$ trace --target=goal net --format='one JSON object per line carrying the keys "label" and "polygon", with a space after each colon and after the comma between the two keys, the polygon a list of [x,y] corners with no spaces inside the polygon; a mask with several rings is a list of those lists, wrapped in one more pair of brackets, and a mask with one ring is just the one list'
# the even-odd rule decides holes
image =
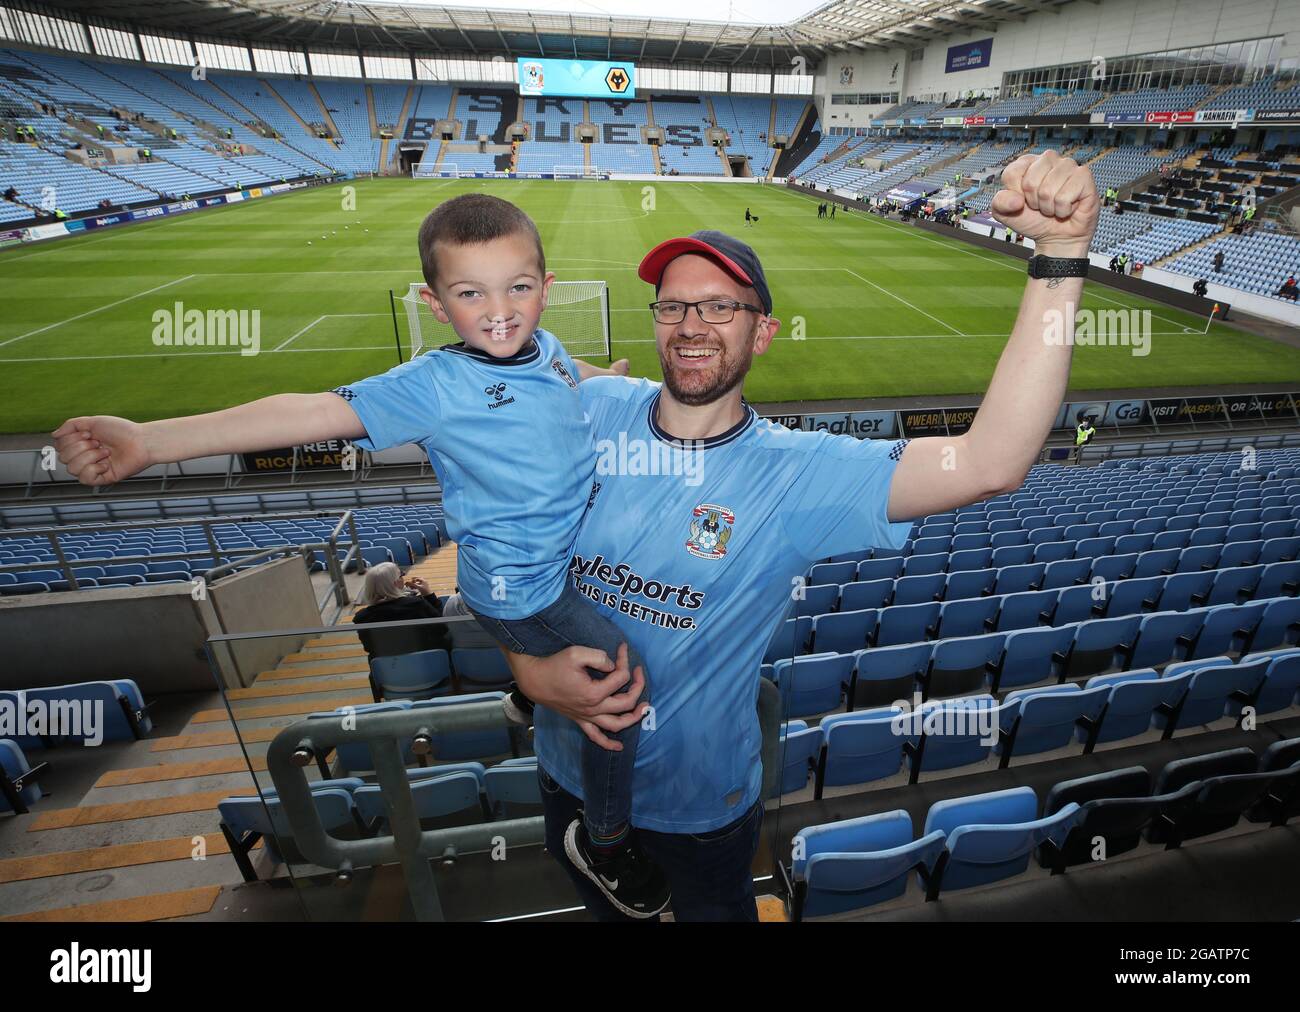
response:
{"label": "goal net", "polygon": [[444,163],[436,168],[433,161],[421,161],[412,167],[412,178],[459,178],[459,169],[457,163]]}
{"label": "goal net", "polygon": [[556,179],[568,178],[589,179],[599,179],[601,175],[600,167],[593,165],[589,166],[579,165],[553,165],[553,174]]}
{"label": "goal net", "polygon": [[[550,286],[546,308],[538,325],[555,335],[571,356],[589,359],[603,358],[611,362],[610,323],[608,289],[605,281],[557,281]],[[403,338],[404,350],[409,360],[431,348],[460,341],[452,327],[439,321],[419,296],[423,282],[411,282],[405,294],[396,297],[399,337]]]}

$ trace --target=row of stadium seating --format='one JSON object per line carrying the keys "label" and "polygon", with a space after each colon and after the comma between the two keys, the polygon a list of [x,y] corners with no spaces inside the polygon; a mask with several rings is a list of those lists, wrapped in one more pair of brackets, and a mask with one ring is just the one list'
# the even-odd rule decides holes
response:
{"label": "row of stadium seating", "polygon": [[1096,861],[1097,841],[1104,841],[1106,859],[1138,849],[1141,842],[1173,850],[1185,841],[1234,828],[1243,816],[1250,822],[1277,827],[1296,815],[1300,795],[1300,738],[1275,742],[1259,755],[1247,747],[1171,761],[1153,778],[1145,767],[1132,767],[1057,783],[1040,800],[1033,788],[1025,786],[936,802],[928,810],[920,838],[914,838],[911,816],[905,809],[805,828],[796,835],[788,876],[793,893],[793,919],[843,914],[904,897],[912,870],[926,899],[937,900],[941,893],[1005,881],[1025,874],[1034,855],[1041,867],[1057,872]]}
{"label": "row of stadium seating", "polygon": [[[134,527],[127,531],[59,535],[60,552],[73,567],[80,589],[160,583],[186,582],[214,567],[266,548],[327,542],[339,518],[323,519],[297,519],[211,523],[209,530],[222,557],[214,559],[207,531],[200,526],[180,525],[163,528]],[[443,534],[441,505],[362,508],[353,513],[361,556],[368,563],[395,561],[406,566],[431,553],[440,545]],[[45,564],[50,568],[0,572],[0,594],[29,594],[71,589],[47,537],[16,534],[0,538],[0,567]],[[324,552],[315,551],[312,569],[324,568]],[[348,549],[349,531],[338,547],[341,560]]]}
{"label": "row of stadium seating", "polygon": [[[1300,240],[1294,236],[1262,230],[1256,230],[1244,235],[1236,234],[1224,235],[1181,256],[1164,266],[1175,273],[1203,278],[1258,295],[1282,299],[1277,293],[1287,274],[1300,274]],[[1215,272],[1214,261],[1219,252],[1224,256],[1222,272]]]}
{"label": "row of stadium seating", "polygon": [[[1014,690],[999,701],[991,694],[967,695],[914,707],[912,695],[898,697],[908,708],[897,704],[825,716],[815,726],[797,717],[782,723],[782,795],[806,791],[811,777],[814,801],[822,798],[827,788],[858,787],[896,776],[907,766],[910,781],[918,782],[927,765],[932,771],[982,763],[995,755],[1001,768],[1011,767],[1013,760],[1083,746],[1078,755],[1092,755],[1097,746],[1134,741],[1154,729],[1164,737],[1239,714],[1249,705],[1255,717],[1276,715],[1295,705],[1300,686],[1300,650],[1284,649],[1246,655],[1235,661],[1225,656],[1168,665],[1161,674],[1152,668],[1091,677],[1085,684],[1071,682]],[[977,711],[969,716],[983,724],[982,741],[964,741],[961,753],[942,756],[908,751],[918,736],[902,733],[917,717],[904,716],[910,712],[966,709]],[[835,676],[832,671],[817,679],[812,662],[786,663],[779,664],[773,676],[795,710],[812,710],[834,697],[822,687]],[[822,699],[811,698],[820,688]]]}
{"label": "row of stadium seating", "polygon": [[[989,636],[982,644],[992,650],[1001,645],[993,635],[1043,627],[1075,630],[1079,639],[1090,642],[1103,633],[1137,654],[1127,660],[1141,667],[1165,662],[1172,655],[1160,652],[1195,641],[1213,608],[1233,609],[1221,622],[1243,622],[1255,614],[1272,636],[1278,636],[1300,623],[1300,603],[1290,597],[1300,585],[1300,561],[1119,580],[1102,585],[1024,591],[992,596],[906,603],[787,619],[770,642],[763,663],[774,664],[790,657],[833,655],[850,656],[869,649]],[[1265,602],[1267,614],[1235,606]]]}

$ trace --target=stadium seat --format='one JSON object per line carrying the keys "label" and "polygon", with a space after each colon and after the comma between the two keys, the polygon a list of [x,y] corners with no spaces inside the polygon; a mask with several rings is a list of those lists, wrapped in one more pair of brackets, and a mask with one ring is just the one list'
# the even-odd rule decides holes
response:
{"label": "stadium seat", "polygon": [[771,797],[775,797],[796,792],[805,788],[809,779],[815,773],[822,750],[824,732],[822,726],[809,727],[804,720],[795,719],[786,721],[781,726],[779,747],[782,765],[782,773],[780,781]]}
{"label": "stadium seat", "polygon": [[1024,873],[1033,852],[1048,841],[1061,848],[1080,817],[1080,807],[1072,801],[1044,818],[1037,818],[1038,800],[1032,788],[1021,787],[979,795],[937,802],[929,810],[925,824],[925,834],[943,833],[946,849],[930,880],[928,895],[937,899],[941,892],[988,884]]}
{"label": "stadium seat", "polygon": [[450,661],[446,650],[435,649],[390,656],[375,657],[370,660],[371,679],[376,701],[425,699],[435,695],[451,693],[452,689]]}
{"label": "stadium seat", "polygon": [[794,855],[790,876],[793,888],[792,917],[794,921],[867,908],[905,895],[910,871],[920,868],[929,876],[944,851],[944,833],[938,830],[913,841],[911,818],[906,811],[901,810],[802,829],[794,838]]}
{"label": "stadium seat", "polygon": [[855,662],[853,653],[821,653],[773,661],[775,683],[781,691],[782,713],[787,719],[823,714],[836,709],[841,705],[849,685]]}
{"label": "stadium seat", "polygon": [[815,797],[821,798],[825,787],[866,784],[898,774],[902,766],[904,740],[894,729],[894,720],[905,712],[899,706],[826,716],[820,723],[820,731],[824,744],[819,756]]}
{"label": "stadium seat", "polygon": [[919,681],[927,672],[935,644],[921,643],[886,647],[878,647],[858,651],[848,694],[849,710],[887,705],[899,700],[911,700],[919,690]]}

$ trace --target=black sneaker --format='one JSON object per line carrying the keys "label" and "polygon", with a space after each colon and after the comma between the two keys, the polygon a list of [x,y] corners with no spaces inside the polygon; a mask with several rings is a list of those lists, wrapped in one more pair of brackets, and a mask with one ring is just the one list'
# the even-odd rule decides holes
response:
{"label": "black sneaker", "polygon": [[521,692],[515,683],[512,683],[503,701],[503,708],[507,719],[514,723],[525,726],[531,726],[533,722],[534,706],[533,702]]}
{"label": "black sneaker", "polygon": [[580,817],[572,822],[565,834],[566,853],[575,866],[594,883],[611,904],[627,916],[639,919],[651,918],[662,912],[670,901],[670,891],[663,871],[645,855],[633,833],[626,844],[609,857],[600,857],[594,851],[586,828]]}

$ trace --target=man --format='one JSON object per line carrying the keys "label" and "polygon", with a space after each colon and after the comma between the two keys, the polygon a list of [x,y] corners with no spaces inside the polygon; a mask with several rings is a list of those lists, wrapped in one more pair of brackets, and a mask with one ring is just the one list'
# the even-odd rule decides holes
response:
{"label": "man", "polygon": [[832,202],[830,206],[830,212],[829,216],[831,220],[834,220],[836,213],[837,204]]}
{"label": "man", "polygon": [[1294,302],[1296,302],[1300,293],[1300,287],[1297,286],[1297,281],[1295,275],[1291,274],[1285,280],[1276,294],[1282,297],[1287,298]]}
{"label": "man", "polygon": [[[580,386],[601,459],[617,447],[698,453],[696,470],[603,466],[570,563],[575,584],[637,644],[655,683],[653,709],[637,701],[644,682],[619,659],[575,647],[543,659],[511,655],[520,689],[537,703],[535,741],[550,853],[564,866],[591,912],[600,919],[619,919],[597,888],[568,862],[561,836],[581,806],[579,760],[583,735],[609,747],[606,735],[645,718],[636,764],[632,820],[645,850],[666,873],[677,920],[756,920],[751,867],[762,821],[760,735],[755,704],[761,658],[808,566],[824,557],[876,545],[897,549],[908,535],[911,520],[1015,490],[1038,457],[1067,387],[1073,340],[1045,341],[1045,320],[1073,320],[1100,203],[1090,171],[1052,151],[1020,158],[1007,167],[990,211],[1037,243],[1037,251],[1016,324],[970,430],[961,436],[880,442],[791,430],[758,419],[741,394],[753,357],[767,352],[780,326],[759,258],[741,241],[712,231],[663,242],[643,258],[637,275],[656,286],[655,331],[664,382],[599,377]],[[586,665],[611,673],[601,681],[587,675]]]}
{"label": "man", "polygon": [[1215,274],[1222,273],[1224,265],[1225,259],[1223,251],[1219,249],[1216,253],[1213,260],[1213,265]]}
{"label": "man", "polygon": [[1208,286],[1206,278],[1200,278],[1193,284],[1193,291],[1196,296],[1203,298],[1207,297]]}
{"label": "man", "polygon": [[1096,436],[1092,416],[1085,416],[1078,424],[1076,428],[1076,436],[1074,461],[1076,465],[1081,463],[1082,449]]}
{"label": "man", "polygon": [[1011,227],[1007,227],[1005,231],[1005,241],[1009,243],[1013,241],[1013,230]]}

